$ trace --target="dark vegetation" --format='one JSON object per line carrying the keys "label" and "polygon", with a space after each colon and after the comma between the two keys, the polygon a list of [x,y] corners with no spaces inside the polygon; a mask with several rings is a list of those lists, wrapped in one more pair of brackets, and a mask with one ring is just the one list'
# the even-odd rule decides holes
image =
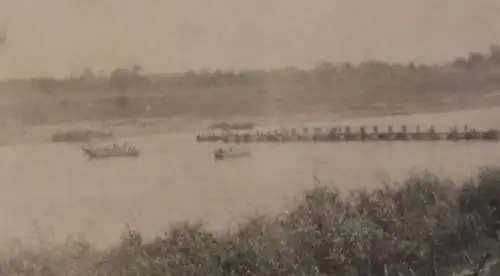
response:
{"label": "dark vegetation", "polygon": [[[180,224],[171,228],[165,235],[150,241],[143,240],[139,233],[131,231],[123,237],[121,244],[105,252],[94,251],[89,245],[83,242],[69,244],[61,249],[43,252],[21,252],[6,259],[0,265],[1,275],[135,275],[344,275],[348,276],[361,275],[451,275],[451,271],[458,271],[468,267],[474,269],[487,259],[493,260],[498,257],[498,236],[494,228],[496,224],[490,200],[500,197],[500,169],[484,169],[479,172],[477,179],[456,183],[427,174],[411,177],[403,183],[388,185],[373,191],[359,191],[343,197],[333,188],[317,187],[306,192],[293,208],[277,217],[254,216],[235,230],[224,233],[213,233],[206,231],[201,224]],[[498,275],[498,270],[491,275]]]}
{"label": "dark vegetation", "polygon": [[310,70],[291,67],[272,70],[250,71],[204,71],[157,75],[144,73],[140,64],[129,68],[117,68],[108,78],[94,74],[90,68],[85,69],[80,77],[63,80],[45,78],[28,81],[20,80],[0,83],[0,95],[10,98],[1,101],[5,104],[14,101],[13,105],[0,107],[0,118],[13,118],[26,124],[43,124],[70,121],[113,119],[132,117],[165,117],[186,115],[213,119],[218,122],[230,116],[281,116],[286,117],[298,114],[325,113],[400,113],[442,108],[448,106],[467,106],[477,104],[492,104],[494,99],[483,100],[483,95],[495,92],[500,88],[500,49],[494,45],[486,53],[473,52],[466,56],[447,63],[434,65],[418,64],[390,64],[379,61],[367,61],[357,65],[349,64],[322,63]]}

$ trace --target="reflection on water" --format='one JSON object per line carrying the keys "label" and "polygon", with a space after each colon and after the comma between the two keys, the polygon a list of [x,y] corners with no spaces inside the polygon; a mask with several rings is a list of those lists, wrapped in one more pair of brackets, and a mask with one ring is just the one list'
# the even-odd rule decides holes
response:
{"label": "reflection on water", "polygon": [[117,242],[120,235],[128,226],[147,235],[161,233],[171,222],[185,219],[206,220],[212,229],[220,229],[257,210],[276,212],[280,210],[302,190],[313,185],[315,176],[327,185],[333,183],[344,189],[348,188],[373,187],[390,176],[392,180],[401,180],[410,173],[430,168],[432,172],[455,179],[461,179],[474,173],[477,168],[484,165],[500,164],[500,143],[452,143],[448,142],[428,143],[411,142],[385,143],[251,144],[252,156],[215,162],[211,152],[216,145],[208,143],[196,144],[192,136],[165,135],[131,139],[141,150],[140,158],[115,158],[89,162],[77,145],[57,144],[52,143],[13,146],[0,148],[0,175],[1,179],[0,212],[2,240],[31,237],[28,241],[36,239],[41,236],[50,241],[63,241],[69,234],[84,235],[86,239],[104,245]]}

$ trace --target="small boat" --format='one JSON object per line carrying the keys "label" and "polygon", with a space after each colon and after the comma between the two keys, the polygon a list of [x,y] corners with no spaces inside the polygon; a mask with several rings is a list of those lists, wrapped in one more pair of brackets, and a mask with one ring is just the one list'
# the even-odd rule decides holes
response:
{"label": "small boat", "polygon": [[232,123],[234,124],[228,123],[223,121],[223,122],[212,125],[207,128],[210,130],[217,130],[217,129],[225,131],[236,130],[249,130],[254,129],[255,125],[254,124],[249,122],[239,123]]}
{"label": "small boat", "polygon": [[67,132],[57,132],[52,134],[52,142],[87,142],[93,139],[102,139],[113,138],[113,134],[108,132],[102,132],[90,130],[75,130]]}
{"label": "small boat", "polygon": [[218,148],[214,150],[214,159],[217,160],[221,160],[226,158],[243,157],[250,156],[251,152],[247,149],[241,148],[237,149],[233,148],[228,148],[224,149],[222,148]]}
{"label": "small boat", "polygon": [[138,157],[140,153],[139,149],[137,149],[134,145],[130,145],[126,143],[121,144],[123,145],[112,144],[114,145],[110,147],[97,147],[99,148],[83,147],[81,148],[87,155],[90,159],[106,158],[115,157]]}

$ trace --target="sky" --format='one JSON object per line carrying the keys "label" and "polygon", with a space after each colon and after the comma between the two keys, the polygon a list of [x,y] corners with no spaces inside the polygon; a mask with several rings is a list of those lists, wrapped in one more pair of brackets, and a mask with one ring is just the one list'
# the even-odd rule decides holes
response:
{"label": "sky", "polygon": [[0,35],[4,29],[7,34],[6,44],[0,47],[0,78],[24,78],[45,76],[64,77],[80,74],[85,66],[100,72],[108,72],[114,68],[141,64],[147,72],[173,72],[204,69],[262,69],[288,66],[309,67],[321,61],[357,63],[364,60],[383,60],[393,62],[406,62],[428,63],[441,62],[472,51],[487,51],[490,44],[500,44],[500,0],[231,0],[4,0],[0,0]]}

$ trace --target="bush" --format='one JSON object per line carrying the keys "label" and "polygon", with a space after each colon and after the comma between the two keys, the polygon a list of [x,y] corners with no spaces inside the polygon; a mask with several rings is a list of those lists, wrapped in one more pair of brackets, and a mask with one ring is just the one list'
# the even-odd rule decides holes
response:
{"label": "bush", "polygon": [[491,199],[500,197],[500,169],[487,168],[480,171],[477,178],[459,184],[427,174],[410,177],[403,183],[387,185],[373,191],[357,191],[346,197],[341,197],[337,190],[327,187],[317,187],[305,192],[294,208],[276,217],[256,216],[243,223],[235,230],[222,233],[211,233],[205,230],[202,224],[186,223],[175,225],[163,236],[149,242],[144,242],[140,234],[130,230],[122,239],[122,243],[106,252],[93,251],[80,243],[79,250],[54,252],[36,255],[25,253],[14,256],[0,264],[2,275],[155,275],[385,275],[451,275],[451,271],[455,271],[478,264],[486,252],[494,257],[498,252],[495,232],[490,228],[494,223],[488,203]]}

